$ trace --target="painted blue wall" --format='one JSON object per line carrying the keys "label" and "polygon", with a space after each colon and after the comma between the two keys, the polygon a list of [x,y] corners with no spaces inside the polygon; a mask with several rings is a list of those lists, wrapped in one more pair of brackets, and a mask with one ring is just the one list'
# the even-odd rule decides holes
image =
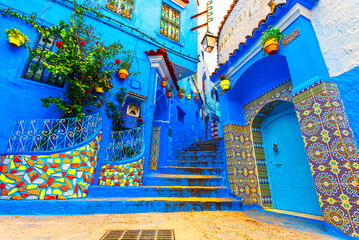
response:
{"label": "painted blue wall", "polygon": [[[170,0],[155,0],[151,1],[143,0],[135,0],[135,6],[132,20],[126,19],[104,8],[99,11],[110,19],[99,19],[94,15],[88,15],[88,22],[94,26],[103,34],[102,41],[108,44],[120,40],[124,50],[134,50],[135,54],[133,65],[130,71],[142,73],[136,77],[130,77],[123,82],[115,75],[112,82],[115,88],[111,91],[114,93],[121,87],[149,98],[142,115],[145,125],[146,153],[146,162],[149,158],[149,145],[152,131],[156,84],[156,70],[152,67],[145,51],[156,50],[162,47],[166,49],[171,62],[195,72],[197,68],[197,31],[190,31],[197,23],[189,18],[197,13],[197,6],[195,1],[191,1],[184,9]],[[5,35],[5,29],[17,28],[29,37],[33,46],[37,37],[37,33],[25,23],[14,18],[0,16],[0,30],[3,34],[0,40],[0,87],[5,90],[0,97],[0,114],[2,118],[0,129],[0,151],[4,151],[15,120],[26,119],[58,118],[61,114],[53,111],[53,107],[43,109],[40,98],[51,96],[58,97],[64,89],[22,78],[25,70],[28,54],[25,48],[15,48],[10,46]],[[46,26],[57,24],[61,20],[69,21],[72,12],[71,3],[60,0],[54,0],[48,5],[49,1],[41,0],[28,1],[24,0],[13,1],[9,0],[3,0],[0,4],[1,9],[10,7],[21,13],[29,14],[36,12],[40,18],[44,16],[43,21]],[[181,12],[181,30],[179,43],[160,35],[160,20],[162,1]],[[111,121],[104,115],[103,143],[100,152],[99,164],[104,161],[106,145],[110,138],[111,128]],[[125,24],[143,33],[139,33],[121,24]],[[100,0],[97,2],[104,6],[106,1]],[[142,35],[147,35],[157,42],[147,38]]]}

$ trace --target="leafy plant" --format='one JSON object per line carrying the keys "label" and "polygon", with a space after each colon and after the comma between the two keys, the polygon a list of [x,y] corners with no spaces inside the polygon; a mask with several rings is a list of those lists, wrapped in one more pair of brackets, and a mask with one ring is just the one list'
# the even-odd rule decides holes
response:
{"label": "leafy plant", "polygon": [[169,88],[168,91],[168,93],[172,93],[173,89],[171,88]]}
{"label": "leafy plant", "polygon": [[56,106],[55,111],[60,110],[62,113],[61,118],[74,117],[80,118],[93,111],[98,108],[102,107],[106,99],[93,93],[95,87],[103,87],[105,93],[114,88],[111,82],[114,73],[118,71],[119,67],[114,61],[115,56],[122,53],[122,45],[118,42],[107,45],[101,41],[102,35],[91,25],[87,24],[85,14],[96,13],[98,17],[103,17],[98,11],[100,6],[92,3],[91,0],[85,0],[84,5],[77,5],[76,0],[72,2],[74,9],[69,23],[60,20],[59,24],[45,29],[37,19],[36,14],[32,14],[28,17],[20,14],[10,9],[0,9],[2,15],[5,16],[15,17],[31,25],[36,31],[40,33],[45,41],[51,41],[52,38],[57,37],[61,39],[55,42],[59,51],[51,51],[27,48],[31,59],[39,56],[43,56],[40,60],[50,73],[64,76],[65,86],[63,97],[51,97],[41,99],[44,107],[48,107],[52,104]]}
{"label": "leafy plant", "polygon": [[185,93],[186,92],[184,88],[182,88],[177,92],[181,93]]}
{"label": "leafy plant", "polygon": [[123,108],[122,107],[122,103],[127,92],[126,91],[127,89],[122,87],[119,91],[117,91],[115,95],[115,99],[117,103],[112,102],[108,100],[106,104],[106,108],[105,111],[108,117],[112,119],[112,127],[113,131],[120,131],[125,129],[124,122],[125,113]]}
{"label": "leafy plant", "polygon": [[260,38],[262,45],[262,51],[263,49],[263,45],[268,39],[272,38],[279,42],[284,36],[279,29],[273,26],[269,26],[267,30],[263,32],[263,34],[261,38]]}
{"label": "leafy plant", "polygon": [[29,42],[29,38],[24,34],[20,31],[17,29],[13,28],[9,30],[5,30],[7,36],[10,37],[8,36],[13,36],[13,37],[18,39],[22,39],[24,41],[21,43]]}

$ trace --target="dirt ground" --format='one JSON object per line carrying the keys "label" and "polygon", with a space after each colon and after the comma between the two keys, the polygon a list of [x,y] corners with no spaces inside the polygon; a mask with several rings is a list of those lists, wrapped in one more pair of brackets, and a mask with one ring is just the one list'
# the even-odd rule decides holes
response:
{"label": "dirt ground", "polygon": [[70,216],[0,216],[0,240],[46,240],[50,239],[63,240],[77,239],[86,240],[100,240],[107,230],[168,229],[174,229],[176,240],[219,240],[262,239],[296,239],[301,240],[308,239],[312,240],[319,239],[336,239],[321,234],[301,231],[277,226],[263,222],[257,221],[247,216],[242,212],[234,212],[219,211],[215,212],[197,212],[163,213],[125,214],[117,215],[92,215]]}

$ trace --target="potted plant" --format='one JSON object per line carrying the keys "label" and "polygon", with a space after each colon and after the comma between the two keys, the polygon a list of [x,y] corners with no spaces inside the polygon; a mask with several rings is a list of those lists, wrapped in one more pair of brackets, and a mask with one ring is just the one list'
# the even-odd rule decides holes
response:
{"label": "potted plant", "polygon": [[161,83],[162,88],[163,87],[166,87],[167,85],[167,83],[168,77],[164,77]]}
{"label": "potted plant", "polygon": [[198,92],[194,97],[195,101],[198,101],[199,99],[199,97]]}
{"label": "potted plant", "polygon": [[182,87],[179,91],[179,94],[178,95],[181,100],[183,98],[185,93],[185,89],[183,88]]}
{"label": "potted plant", "polygon": [[169,98],[173,97],[172,96],[172,89],[168,89],[167,96]]}
{"label": "potted plant", "polygon": [[187,94],[187,100],[190,100],[191,98],[191,94]]}
{"label": "potted plant", "polygon": [[274,27],[269,26],[269,28],[265,31],[264,31],[262,36],[261,39],[262,46],[261,50],[264,50],[264,52],[270,55],[272,55],[276,53],[279,47],[279,43],[282,38],[284,37],[284,34],[281,34],[281,31],[273,26]]}
{"label": "potted plant", "polygon": [[221,81],[220,82],[220,87],[223,88],[221,89],[225,91],[229,90],[230,86],[230,82],[228,79],[227,80],[225,75],[221,75],[220,77]]}
{"label": "potted plant", "polygon": [[125,80],[129,75],[129,73],[128,71],[131,67],[133,62],[134,52],[132,51],[124,51],[124,58],[123,56],[122,60],[120,64],[121,64],[121,68],[118,73],[118,75],[121,80]]}
{"label": "potted plant", "polygon": [[9,42],[10,45],[14,47],[19,47],[25,43],[25,42],[29,42],[29,38],[17,29],[13,28],[11,30],[7,30],[5,31],[7,36],[8,36]]}

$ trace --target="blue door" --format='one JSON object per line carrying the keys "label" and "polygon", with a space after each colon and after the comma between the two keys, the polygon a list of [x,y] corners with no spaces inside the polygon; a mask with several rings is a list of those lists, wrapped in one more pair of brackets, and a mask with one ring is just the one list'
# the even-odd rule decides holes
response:
{"label": "blue door", "polygon": [[263,120],[262,127],[262,133],[269,179],[270,186],[274,208],[284,210],[309,214],[318,215],[322,215],[312,176],[299,125],[294,108],[293,104],[289,103],[284,103],[274,108],[270,114]]}

